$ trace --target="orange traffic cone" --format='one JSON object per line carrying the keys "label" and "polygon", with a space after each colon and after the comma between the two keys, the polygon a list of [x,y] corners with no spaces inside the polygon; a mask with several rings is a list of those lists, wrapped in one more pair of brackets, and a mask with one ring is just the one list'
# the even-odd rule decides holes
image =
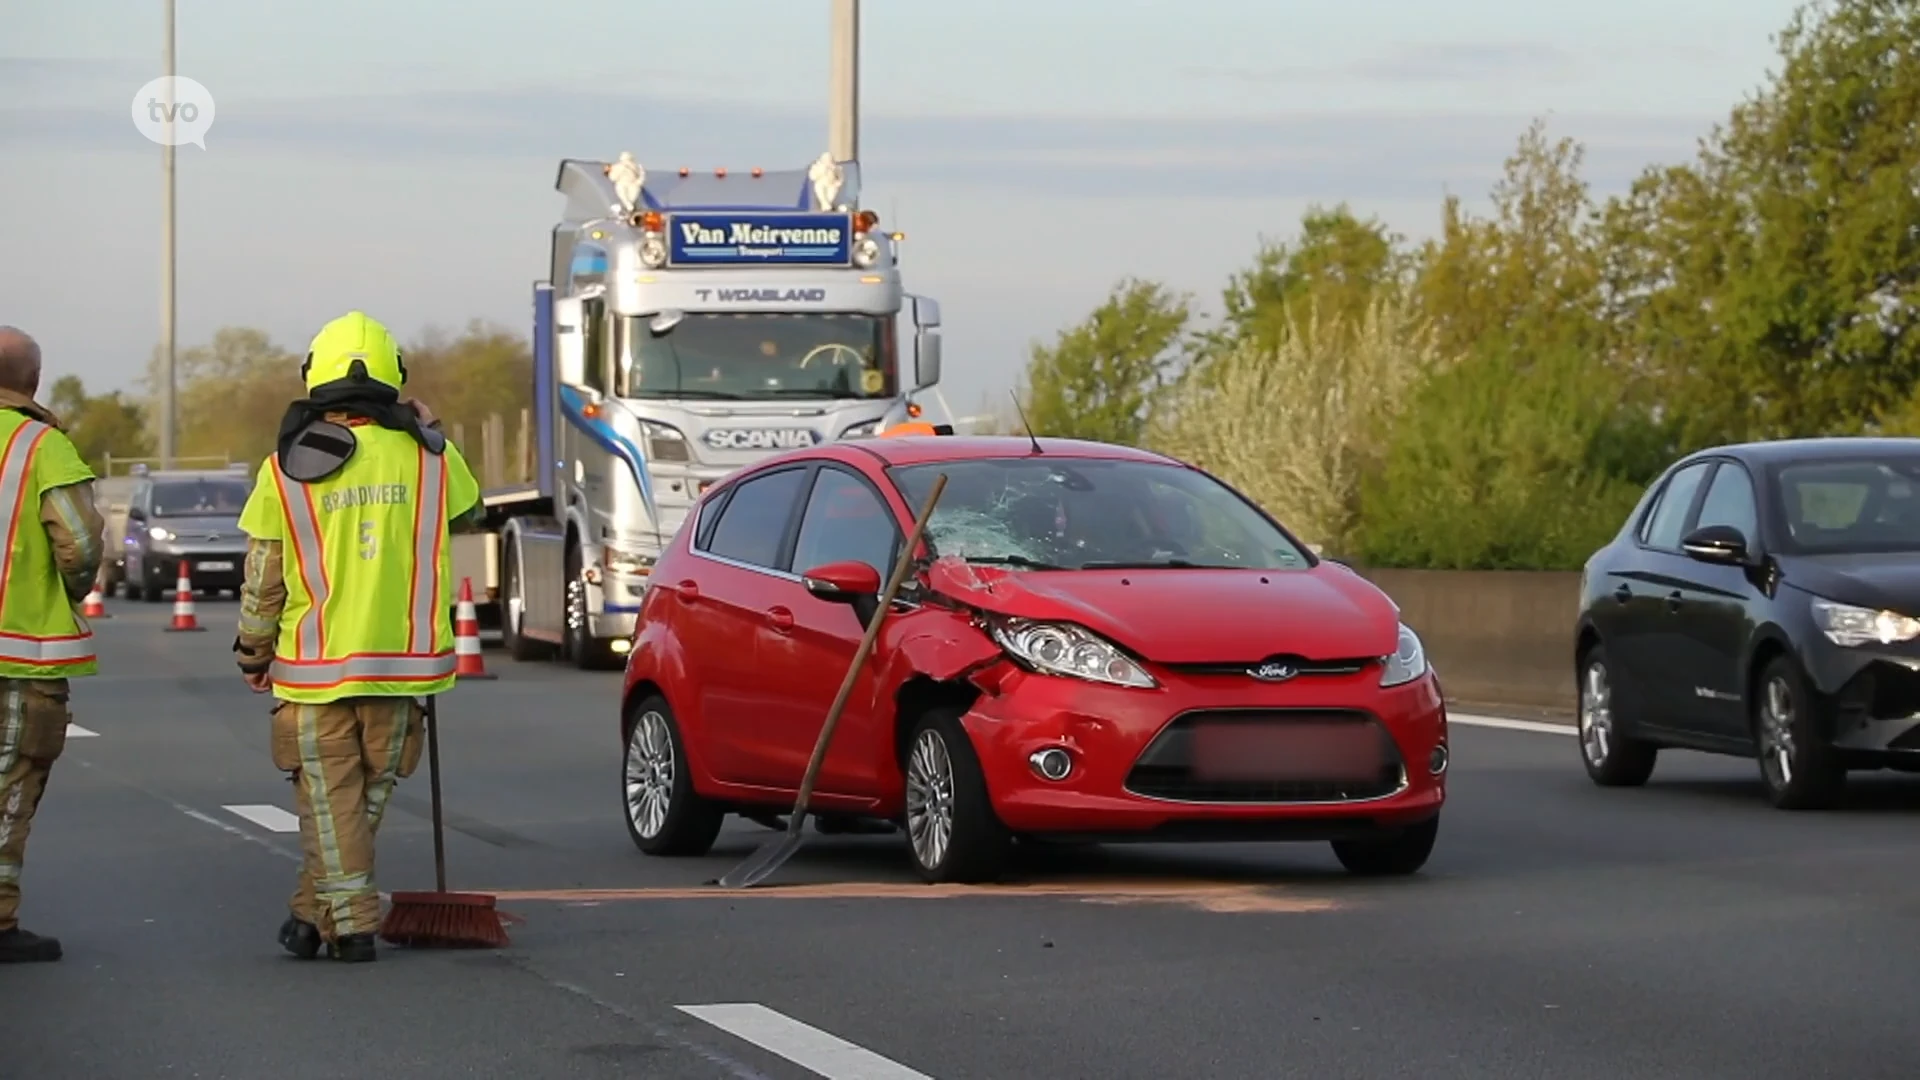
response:
{"label": "orange traffic cone", "polygon": [[463,578],[455,613],[454,628],[456,665],[455,671],[457,679],[495,679],[495,675],[487,671],[484,662],[477,618],[469,578]]}
{"label": "orange traffic cone", "polygon": [[92,589],[84,598],[81,613],[83,617],[90,619],[103,619],[111,617],[106,609],[101,581],[98,575]]}
{"label": "orange traffic cone", "polygon": [[172,622],[166,629],[170,632],[193,631],[203,631],[207,629],[198,623],[193,600],[193,590],[186,565],[183,561],[178,573]]}

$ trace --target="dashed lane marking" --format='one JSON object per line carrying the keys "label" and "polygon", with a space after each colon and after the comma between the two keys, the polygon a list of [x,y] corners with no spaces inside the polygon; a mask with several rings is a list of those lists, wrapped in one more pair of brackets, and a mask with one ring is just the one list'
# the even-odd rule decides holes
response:
{"label": "dashed lane marking", "polygon": [[297,816],[277,806],[261,804],[244,805],[226,805],[221,808],[226,811],[251,822],[269,831],[277,833],[295,833],[299,831],[299,820]]}
{"label": "dashed lane marking", "polygon": [[1448,713],[1448,722],[1472,726],[1568,736],[1578,735],[1577,726],[1570,724],[1530,721],[1461,713]]}
{"label": "dashed lane marking", "polygon": [[1008,885],[932,885],[909,883],[856,882],[777,886],[732,890],[715,886],[605,889],[533,890],[488,890],[502,902],[551,902],[581,906],[640,901],[771,899],[802,900],[890,899],[899,900],[1050,898],[1108,905],[1155,904],[1182,905],[1216,913],[1279,914],[1326,912],[1339,907],[1332,899],[1289,894],[1278,887],[1235,883],[1147,881],[1096,881]]}
{"label": "dashed lane marking", "polygon": [[930,1076],[755,1002],[722,1004],[676,1006],[680,1011],[800,1066],[828,1080],[933,1080]]}
{"label": "dashed lane marking", "polygon": [[68,738],[84,738],[99,737],[99,733],[79,725],[69,722],[67,733]]}

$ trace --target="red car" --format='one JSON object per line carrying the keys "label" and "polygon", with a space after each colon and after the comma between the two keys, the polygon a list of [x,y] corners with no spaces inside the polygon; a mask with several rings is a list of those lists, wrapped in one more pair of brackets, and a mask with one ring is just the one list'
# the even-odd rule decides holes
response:
{"label": "red car", "polygon": [[651,575],[626,673],[622,715],[626,816],[633,841],[649,855],[704,855],[730,811],[765,822],[790,808],[820,729],[917,512],[940,473],[948,478],[918,559],[844,711],[812,798],[820,827],[904,828],[916,869],[929,882],[993,880],[1013,841],[1327,841],[1351,873],[1412,874],[1425,864],[1436,838],[1449,758],[1445,706],[1420,642],[1386,594],[1342,564],[1318,558],[1249,500],[1197,468],[1150,452],[1097,443],[1000,437],[918,436],[843,442],[786,453],[733,474],[702,497]]}

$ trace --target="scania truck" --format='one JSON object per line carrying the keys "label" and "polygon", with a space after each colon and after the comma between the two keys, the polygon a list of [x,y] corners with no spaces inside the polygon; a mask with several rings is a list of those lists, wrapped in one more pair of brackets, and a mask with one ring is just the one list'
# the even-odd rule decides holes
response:
{"label": "scania truck", "polygon": [[555,186],[565,199],[564,218],[552,231],[549,277],[533,284],[533,483],[484,493],[487,528],[455,539],[456,574],[472,579],[482,622],[497,625],[514,660],[558,658],[587,669],[619,666],[630,641],[651,568],[701,492],[725,474],[786,448],[865,437],[922,414],[913,396],[936,387],[941,366],[939,305],[902,289],[897,234],[884,231],[875,213],[859,206],[859,165],[824,154],[807,169],[653,173],[624,152],[613,162],[564,159]]}

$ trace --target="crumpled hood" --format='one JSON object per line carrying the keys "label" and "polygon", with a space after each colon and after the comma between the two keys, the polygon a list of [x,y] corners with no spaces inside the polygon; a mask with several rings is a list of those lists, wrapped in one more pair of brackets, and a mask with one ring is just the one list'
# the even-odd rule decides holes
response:
{"label": "crumpled hood", "polygon": [[1281,653],[1322,660],[1386,656],[1396,651],[1398,636],[1398,609],[1380,589],[1345,567],[1327,561],[1307,570],[1143,570],[1031,571],[972,565],[952,555],[933,562],[928,575],[929,587],[955,600],[991,613],[1019,618],[1070,621],[1106,636],[1148,660],[1164,663],[1253,663]]}

